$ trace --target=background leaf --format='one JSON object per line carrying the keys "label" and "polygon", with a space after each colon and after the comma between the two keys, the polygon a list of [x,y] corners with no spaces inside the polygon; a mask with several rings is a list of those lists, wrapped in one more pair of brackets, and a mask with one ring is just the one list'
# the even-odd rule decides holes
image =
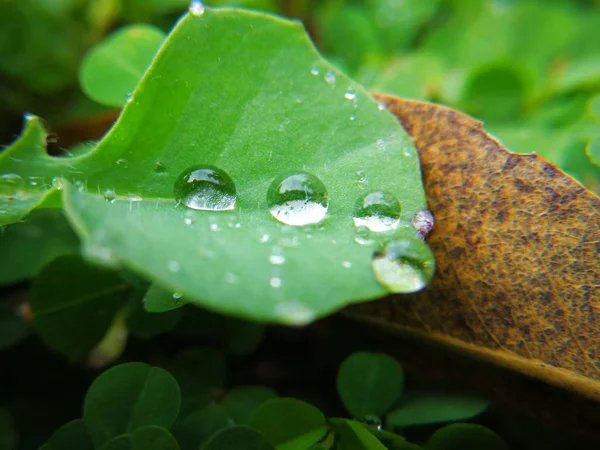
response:
{"label": "background leaf", "polygon": [[181,320],[183,313],[181,309],[174,310],[161,313],[152,313],[146,311],[138,295],[136,295],[132,300],[128,306],[127,316],[126,320],[127,328],[133,335],[146,339],[169,331],[175,327]]}
{"label": "background leaf", "polygon": [[356,307],[350,312],[356,318],[370,320],[477,355],[493,363],[507,366],[598,400],[598,369],[596,324],[600,322],[597,301],[600,296],[600,274],[593,265],[600,254],[600,199],[536,155],[515,155],[507,151],[487,135],[479,122],[449,109],[433,105],[388,98],[388,106],[401,120],[414,138],[420,151],[431,210],[437,219],[430,241],[438,262],[438,274],[429,289],[415,296],[405,296],[365,307]]}
{"label": "background leaf", "polygon": [[483,448],[491,450],[508,450],[508,446],[496,433],[489,429],[480,425],[472,424],[463,424],[459,423],[446,426],[435,432],[429,439],[425,447],[428,450],[462,450],[466,448]]}
{"label": "background leaf", "polygon": [[219,431],[233,426],[234,422],[229,416],[227,410],[220,405],[212,404],[200,410],[187,415],[178,420],[173,428],[173,433],[180,445],[182,450],[197,450],[212,436]]}
{"label": "background leaf", "polygon": [[4,350],[18,343],[28,336],[30,328],[26,320],[18,314],[15,308],[4,304],[0,304],[0,350]]}
{"label": "background leaf", "polygon": [[274,450],[275,447],[270,444],[259,432],[248,427],[238,426],[223,430],[212,437],[202,448],[202,450],[236,450],[241,448],[245,448],[249,450]]}
{"label": "background leaf", "polygon": [[101,43],[89,50],[81,65],[79,72],[79,79],[82,89],[89,97],[98,102],[110,106],[121,107],[126,101],[129,94],[133,92],[141,77],[148,67],[165,37],[162,30],[147,24],[135,24],[121,28],[109,36]]}
{"label": "background leaf", "polygon": [[32,212],[24,221],[6,227],[0,235],[0,253],[4,256],[0,261],[0,285],[12,284],[33,277],[41,270],[43,266],[59,256],[69,254],[76,254],[79,250],[79,241],[60,210],[51,210],[41,209]]}
{"label": "background leaf", "polygon": [[47,443],[43,446],[41,450],[69,450],[75,448],[79,450],[93,450],[94,448],[84,423],[82,419],[76,419],[67,423],[57,430],[50,438]]}
{"label": "background leaf", "polygon": [[340,366],[337,379],[337,387],[338,393],[345,407],[353,416],[362,420],[368,415],[372,414],[380,416],[397,401],[402,392],[404,383],[404,376],[402,368],[394,359],[384,354],[360,352],[350,355]]}
{"label": "background leaf", "polygon": [[67,255],[56,259],[46,266],[33,282],[31,290],[30,304],[34,319],[34,326],[46,344],[53,349],[75,359],[82,359],[103,337],[118,310],[124,306],[128,287],[116,273],[88,265],[79,256]]}
{"label": "background leaf", "polygon": [[12,450],[16,448],[18,441],[18,436],[14,426],[12,418],[9,412],[4,409],[0,409],[0,448],[8,450]]}
{"label": "background leaf", "polygon": [[90,387],[84,400],[83,419],[94,444],[97,447],[124,433],[133,432],[139,428],[149,425],[157,425],[168,429],[175,420],[179,411],[180,401],[180,392],[176,381],[169,373],[160,368],[141,363],[127,363],[109,369],[97,378]]}
{"label": "background leaf", "polygon": [[258,386],[242,386],[230,389],[221,402],[222,407],[226,410],[228,414],[237,425],[247,425],[250,421],[253,414],[257,407],[267,401],[277,397],[277,393],[272,389],[268,387]]}
{"label": "background leaf", "polygon": [[455,422],[468,420],[482,413],[487,409],[489,402],[483,398],[471,396],[440,392],[422,391],[409,391],[404,394],[400,406],[388,414],[386,422],[391,427],[403,427],[444,422]]}
{"label": "background leaf", "polygon": [[293,449],[293,441],[302,440],[307,447],[317,442],[327,434],[326,419],[322,412],[312,405],[292,398],[277,398],[265,402],[255,410],[249,425],[265,436],[268,442],[275,446],[290,445]]}

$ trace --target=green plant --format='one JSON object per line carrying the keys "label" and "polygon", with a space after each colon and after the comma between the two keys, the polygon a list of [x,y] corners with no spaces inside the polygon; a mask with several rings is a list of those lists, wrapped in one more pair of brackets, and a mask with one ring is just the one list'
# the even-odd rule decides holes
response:
{"label": "green plant", "polygon": [[[353,304],[422,290],[434,276],[435,258],[424,238],[432,228],[417,149],[402,125],[370,93],[383,92],[446,103],[486,120],[486,127],[515,151],[539,153],[595,192],[600,192],[600,66],[597,46],[600,15],[596,2],[491,1],[417,0],[237,1],[237,5],[299,18],[304,24],[267,13],[178,0],[27,1],[0,3],[0,115],[0,136],[11,143],[0,152],[0,346],[9,368],[0,374],[3,386],[19,386],[0,399],[0,449],[180,450],[263,449],[508,449],[530,442],[504,430],[505,420],[481,395],[415,383],[393,357],[366,347],[357,332],[340,328],[339,343],[321,337],[319,320]],[[548,429],[545,443],[527,423],[516,427],[537,445],[568,449]],[[312,354],[299,355],[301,347],[327,346],[327,361],[311,371]],[[275,324],[304,328],[300,347]],[[98,118],[109,118],[109,132],[85,134]],[[26,111],[23,130],[15,140],[16,121]],[[319,387],[305,387],[303,377],[312,379]],[[325,321],[323,326],[338,331],[336,323]]]}

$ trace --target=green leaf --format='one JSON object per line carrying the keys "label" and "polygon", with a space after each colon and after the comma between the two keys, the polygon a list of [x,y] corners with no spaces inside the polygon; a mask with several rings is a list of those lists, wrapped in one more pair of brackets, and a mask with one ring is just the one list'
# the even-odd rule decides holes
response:
{"label": "green leaf", "polygon": [[30,304],[34,318],[34,325],[43,340],[49,347],[74,359],[81,359],[103,338],[116,313],[126,303],[127,286],[116,273],[86,264],[79,256],[69,255],[59,257],[46,266],[34,280],[31,289]]}
{"label": "green leaf", "polygon": [[0,408],[0,448],[4,450],[11,450],[15,449],[18,441],[18,436],[16,431],[14,425],[12,418],[10,414],[6,409]]}
{"label": "green leaf", "polygon": [[82,419],[76,419],[67,423],[56,431],[42,448],[42,450],[70,450],[75,448],[78,450],[93,450],[93,446]]}
{"label": "green leaf", "polygon": [[151,63],[153,58],[165,37],[164,33],[156,27],[146,24],[133,24],[121,28],[112,34],[86,54],[79,71],[79,79],[82,90],[93,100],[106,105],[119,107],[126,103],[128,95],[132,93],[142,76]]}
{"label": "green leaf", "polygon": [[225,333],[226,347],[229,354],[240,356],[247,355],[253,352],[259,347],[263,340],[265,335],[265,328],[262,324],[230,318],[226,323]]}
{"label": "green leaf", "polygon": [[29,325],[24,318],[20,317],[14,307],[4,304],[0,304],[0,350],[4,350],[15,345],[29,335]]}
{"label": "green leaf", "polygon": [[341,450],[383,450],[387,448],[361,424],[355,421],[349,420],[345,420],[344,424],[339,429],[340,437],[338,447]]}
{"label": "green leaf", "polygon": [[204,450],[237,450],[241,449],[250,450],[273,450],[276,448],[268,442],[259,432],[248,427],[242,426],[238,426],[225,429],[214,435],[201,449]]}
{"label": "green leaf", "polygon": [[20,161],[24,159],[38,159],[40,163],[49,162],[52,158],[45,153],[46,131],[37,117],[30,115],[25,115],[25,128],[20,136],[9,146],[0,153],[0,226],[16,222],[25,216],[34,208],[52,195],[51,181],[44,177],[44,171],[32,170],[34,167],[29,167],[26,173],[20,171]]}
{"label": "green leaf", "polygon": [[179,411],[180,401],[180,391],[176,381],[168,372],[160,368],[141,363],[126,363],[112,368],[100,375],[91,385],[84,400],[83,419],[94,444],[97,447],[122,434],[132,432],[139,428],[149,425],[156,425],[168,429],[174,422]]}
{"label": "green leaf", "polygon": [[591,141],[587,147],[586,152],[591,162],[596,165],[600,166],[600,136],[595,138]]}
{"label": "green leaf", "polygon": [[196,450],[213,435],[223,429],[235,425],[225,409],[219,405],[212,404],[177,421],[173,428],[173,433],[180,445],[182,450]]}
{"label": "green leaf", "polygon": [[177,309],[184,305],[186,302],[181,298],[181,294],[167,290],[161,287],[157,283],[153,283],[149,288],[144,297],[142,302],[145,310],[150,313],[162,313]]}
{"label": "green leaf", "polygon": [[151,425],[139,428],[131,433],[119,436],[111,440],[105,445],[101,447],[101,450],[181,450],[177,442],[167,429],[157,426]]}
{"label": "green leaf", "polygon": [[246,425],[250,422],[252,415],[257,408],[265,402],[277,397],[277,393],[271,388],[260,386],[243,386],[230,389],[221,402],[222,407],[226,410],[228,414],[237,425]]}
{"label": "green leaf", "polygon": [[147,312],[144,308],[141,300],[136,296],[130,303],[127,312],[126,322],[127,328],[133,335],[146,339],[169,331],[175,327],[180,321],[184,312],[180,309],[159,313],[155,313]]}
{"label": "green leaf", "polygon": [[[299,25],[263,14],[227,9],[207,10],[201,17],[186,15],[171,33],[113,128],[90,153],[70,158],[48,158],[41,147],[21,152],[13,150],[9,173],[47,178],[64,177],[63,200],[69,221],[85,244],[86,256],[109,266],[121,263],[186,299],[214,310],[257,321],[303,325],[353,302],[381,297],[387,293],[373,275],[371,264],[374,247],[355,243],[356,232],[352,218],[355,204],[366,189],[392,192],[402,203],[401,225],[396,231],[396,236],[416,236],[409,219],[426,206],[417,152],[396,118],[383,109],[360,87],[322,60]],[[275,177],[298,170],[309,171],[321,180],[329,191],[330,207],[322,226],[300,227],[281,224],[270,215],[266,194]],[[188,209],[175,201],[174,184],[183,171],[199,164],[217,165],[235,181],[237,192],[236,210],[211,212]],[[285,264],[271,264],[270,257],[281,249]],[[40,202],[38,197],[22,214]],[[244,83],[239,82],[239,73],[244,73]],[[381,233],[377,239],[390,239]]]}
{"label": "green leaf", "polygon": [[48,263],[59,256],[69,254],[79,253],[79,241],[61,212],[63,211],[42,209],[34,211],[22,222],[7,226],[0,235],[0,254],[4,257],[0,258],[0,285],[15,283],[33,277]]}
{"label": "green leaf", "polygon": [[467,424],[459,423],[446,426],[436,431],[429,439],[425,447],[428,450],[455,450],[474,449],[497,450],[508,450],[507,444],[493,431],[483,426],[475,424]]}
{"label": "green leaf", "polygon": [[306,448],[322,439],[327,433],[326,418],[320,410],[312,405],[292,398],[277,398],[265,402],[256,409],[250,421],[249,425],[263,434],[270,443],[278,448],[295,449],[299,440],[305,444]]}
{"label": "green leaf", "polygon": [[401,365],[392,358],[384,354],[363,352],[351,354],[340,366],[337,379],[337,389],[342,402],[348,411],[360,420],[371,414],[382,416],[398,399],[403,391],[404,375]]}
{"label": "green leaf", "polygon": [[396,409],[388,414],[387,419],[387,424],[391,427],[403,427],[436,423],[443,422],[453,422],[467,420],[472,418],[482,413],[487,409],[489,402],[483,398],[457,394],[440,392],[420,391],[411,391],[404,394],[400,406]]}

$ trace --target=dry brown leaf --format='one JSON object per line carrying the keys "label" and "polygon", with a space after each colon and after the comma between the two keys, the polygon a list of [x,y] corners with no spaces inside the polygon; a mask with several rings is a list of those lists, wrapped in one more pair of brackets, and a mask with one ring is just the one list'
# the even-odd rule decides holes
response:
{"label": "dry brown leaf", "polygon": [[510,153],[484,131],[481,123],[454,110],[430,104],[384,96],[378,96],[399,119],[413,139],[420,152],[428,201],[437,222],[429,241],[437,260],[437,274],[431,285],[421,293],[409,296],[393,296],[384,300],[354,306],[345,311],[348,315],[443,344],[600,401],[600,199],[537,155],[518,155]]}

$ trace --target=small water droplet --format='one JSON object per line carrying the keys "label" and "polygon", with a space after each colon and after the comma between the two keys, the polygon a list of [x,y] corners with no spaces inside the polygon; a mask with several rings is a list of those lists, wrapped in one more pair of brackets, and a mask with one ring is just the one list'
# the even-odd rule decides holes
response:
{"label": "small water droplet", "polygon": [[100,244],[91,242],[89,243],[84,243],[82,247],[82,254],[86,259],[90,259],[104,266],[111,267],[116,267],[119,265],[119,261],[114,251],[110,248]]}
{"label": "small water droplet", "polygon": [[353,219],[355,227],[365,227],[374,232],[388,231],[397,228],[400,219],[401,211],[401,206],[399,201],[393,194],[382,191],[370,192],[360,197],[355,204],[353,215]]}
{"label": "small water droplet", "polygon": [[412,156],[413,154],[413,153],[410,147],[408,147],[408,146],[404,148],[402,154],[403,152],[403,156],[408,157]]}
{"label": "small water droplet", "polygon": [[320,71],[317,67],[313,67],[311,70],[311,74],[317,76],[315,75],[319,75]]}
{"label": "small water droplet", "polygon": [[60,190],[59,191],[63,189],[63,183],[61,178],[59,177],[54,177],[52,180],[52,186],[58,190]]}
{"label": "small water droplet", "polygon": [[173,292],[172,297],[173,299],[178,300],[182,298],[183,296],[183,294],[178,292]]}
{"label": "small water droplet", "polygon": [[378,110],[381,111],[385,110],[386,108],[384,104],[382,103],[378,103]]}
{"label": "small water droplet", "polygon": [[120,158],[115,161],[115,162],[117,165],[123,168],[127,168],[128,167],[128,163],[126,159],[122,158]]}
{"label": "small water droplet", "polygon": [[193,219],[188,217],[187,217],[185,218],[184,219],[184,224],[189,226],[193,224]]}
{"label": "small water droplet", "polygon": [[103,193],[103,196],[106,201],[110,203],[113,203],[116,199],[116,195],[114,190],[110,189],[106,189]]}
{"label": "small water droplet", "polygon": [[289,325],[302,326],[312,322],[315,318],[315,312],[305,305],[297,301],[291,300],[293,301],[288,301],[277,304],[275,308],[275,313]]}
{"label": "small water droplet", "polygon": [[352,263],[349,261],[343,261],[342,264],[343,267],[346,268],[350,268],[352,267]]}
{"label": "small water droplet", "polygon": [[138,202],[142,201],[142,197],[138,195],[134,194],[129,194],[127,197],[130,202]]}
{"label": "small water droplet", "polygon": [[159,175],[163,175],[167,174],[167,170],[166,166],[165,166],[159,162],[155,162],[154,167],[153,169],[155,173]]}
{"label": "small water droplet", "polygon": [[349,118],[350,121],[354,121],[356,119],[356,115],[354,114],[352,114]]}
{"label": "small water droplet", "polygon": [[274,265],[280,265],[284,264],[285,260],[285,258],[283,255],[277,254],[273,254],[269,256],[269,262]]}
{"label": "small water droplet", "polygon": [[202,16],[205,11],[205,7],[204,5],[201,1],[197,0],[192,0],[189,6],[189,11],[192,16]]}
{"label": "small water droplet", "polygon": [[374,426],[378,431],[382,431],[382,421],[379,416],[378,416],[374,414],[367,414],[363,420],[364,423],[368,425]]}
{"label": "small water droplet", "polygon": [[385,151],[386,149],[386,143],[384,139],[381,138],[376,140],[376,146],[379,151]]}
{"label": "small water droplet", "polygon": [[411,223],[418,233],[420,237],[424,240],[434,227],[435,223],[434,218],[432,214],[429,210],[424,209],[419,211],[415,214],[411,220]]}
{"label": "small water droplet", "polygon": [[352,100],[356,99],[357,94],[352,89],[348,89],[344,95],[344,97],[348,100]]}
{"label": "small water droplet", "polygon": [[84,181],[80,180],[75,180],[73,183],[73,184],[75,188],[78,192],[82,192],[86,191],[86,185]]}
{"label": "small water droplet", "polygon": [[361,170],[360,170],[356,172],[357,179],[357,183],[360,185],[367,183],[367,177],[365,172]]}
{"label": "small water droplet", "polygon": [[23,178],[16,174],[9,173],[0,175],[0,195],[11,197],[15,197],[19,195],[22,190],[25,186],[25,182]]}
{"label": "small water droplet", "polygon": [[301,226],[320,222],[326,215],[329,203],[328,193],[326,188],[319,178],[306,172],[299,171],[277,177],[270,186],[267,195],[267,201],[270,213],[276,219],[285,224],[295,226]]}
{"label": "small water droplet", "polygon": [[337,78],[334,72],[330,69],[326,72],[326,73],[324,77],[325,81],[330,85],[334,86]]}
{"label": "small water droplet", "polygon": [[269,241],[270,240],[270,236],[267,234],[262,234],[259,238],[259,242],[261,243],[265,243]]}
{"label": "small water droplet", "polygon": [[237,198],[235,184],[228,174],[216,167],[207,165],[190,167],[182,173],[177,180],[174,187],[175,199],[192,209],[218,211],[234,209]]}
{"label": "small water droplet", "polygon": [[270,280],[270,286],[273,288],[277,288],[281,287],[282,283],[282,282],[281,278],[277,277],[272,277]]}
{"label": "small water droplet", "polygon": [[179,262],[175,261],[176,260],[172,260],[168,262],[168,270],[171,272],[175,273],[179,271],[180,270],[180,266]]}
{"label": "small water droplet", "polygon": [[219,225],[215,223],[211,223],[209,226],[210,230],[214,232],[219,231],[220,229]]}
{"label": "small water droplet", "polygon": [[129,93],[126,98],[126,103],[131,103],[133,99],[133,93]]}
{"label": "small water droplet", "polygon": [[368,228],[364,227],[359,227],[356,234],[354,238],[354,241],[360,245],[367,246],[373,245],[375,242],[372,237],[371,233]]}
{"label": "small water droplet", "polygon": [[29,177],[27,181],[27,184],[34,187],[42,186],[44,183],[44,179],[41,177]]}
{"label": "small water droplet", "polygon": [[409,293],[418,291],[424,288],[433,276],[435,269],[435,260],[430,248],[422,240],[405,238],[389,242],[381,252],[377,252],[373,257],[372,266],[375,277],[388,291],[396,293]]}

